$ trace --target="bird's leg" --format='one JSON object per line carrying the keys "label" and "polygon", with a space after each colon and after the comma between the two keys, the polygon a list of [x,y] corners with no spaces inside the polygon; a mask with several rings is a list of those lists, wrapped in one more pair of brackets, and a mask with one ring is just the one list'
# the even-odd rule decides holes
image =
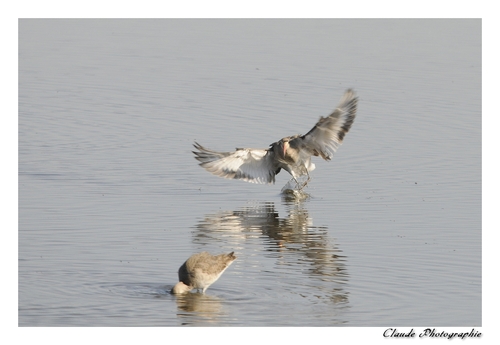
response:
{"label": "bird's leg", "polygon": [[300,190],[301,189],[300,184],[295,176],[292,178],[295,182],[296,184],[296,189]]}
{"label": "bird's leg", "polygon": [[289,182],[293,180],[296,184],[295,188],[298,189],[300,185],[300,184],[296,178],[296,177],[292,175],[292,178],[287,182]]}
{"label": "bird's leg", "polygon": [[294,179],[296,183],[296,188],[298,188],[300,190],[301,189],[300,184],[296,178],[294,178]]}
{"label": "bird's leg", "polygon": [[299,191],[303,191],[302,190],[308,183],[311,179],[311,178],[307,169],[306,167],[306,172],[308,177],[307,179],[302,185],[299,189]]}

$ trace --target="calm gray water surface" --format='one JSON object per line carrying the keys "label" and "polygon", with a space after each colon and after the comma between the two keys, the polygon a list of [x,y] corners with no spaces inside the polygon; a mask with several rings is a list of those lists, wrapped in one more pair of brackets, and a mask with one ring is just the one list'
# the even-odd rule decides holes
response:
{"label": "calm gray water surface", "polygon": [[[481,20],[19,20],[19,326],[181,326],[481,326]],[[279,191],[289,178],[285,171],[278,175],[276,185],[258,185],[218,178],[199,168],[191,153],[193,141],[222,152],[238,147],[264,147],[284,136],[307,132],[321,116],[330,113],[347,87],[354,87],[360,98],[357,119],[331,163],[318,159],[307,191],[311,197],[300,202],[285,198]],[[177,269],[191,254],[205,250],[215,253],[235,251],[238,259],[204,295],[171,296],[167,291],[177,282]]]}

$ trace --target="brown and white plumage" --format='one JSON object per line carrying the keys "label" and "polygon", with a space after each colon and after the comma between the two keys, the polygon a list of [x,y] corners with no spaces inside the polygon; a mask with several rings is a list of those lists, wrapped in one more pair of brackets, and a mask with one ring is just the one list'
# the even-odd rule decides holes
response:
{"label": "brown and white plumage", "polygon": [[349,130],[356,116],[358,98],[352,89],[348,89],[341,99],[336,109],[328,117],[321,117],[314,127],[306,135],[296,135],[283,138],[277,142],[271,144],[269,148],[265,149],[238,148],[233,152],[219,152],[208,149],[197,143],[193,146],[199,151],[193,151],[201,166],[213,174],[224,178],[239,179],[254,183],[275,183],[275,175],[283,169],[290,173],[299,186],[297,178],[307,175],[309,179],[299,187],[304,188],[310,178],[309,173],[316,167],[311,161],[311,156],[320,156],[326,160],[330,160],[342,142],[345,135]]}
{"label": "brown and white plumage", "polygon": [[202,290],[203,294],[209,286],[215,282],[236,258],[233,251],[228,254],[212,255],[207,252],[202,252],[200,253],[194,254],[185,261],[178,271],[179,282],[172,288],[171,293],[178,294],[188,292],[193,289]]}

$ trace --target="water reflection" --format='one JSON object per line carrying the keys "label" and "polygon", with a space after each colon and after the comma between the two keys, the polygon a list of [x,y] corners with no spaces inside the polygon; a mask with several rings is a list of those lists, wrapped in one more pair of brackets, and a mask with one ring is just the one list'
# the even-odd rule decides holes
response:
{"label": "water reflection", "polygon": [[[230,293],[238,296],[237,300],[226,301],[210,294],[187,293],[176,297],[179,318],[190,324],[225,319],[224,306],[237,304],[241,306],[246,303],[262,304],[263,312],[268,313],[264,302],[284,289],[294,297],[283,305],[284,313],[288,312],[287,303],[292,303],[294,310],[298,303],[316,304],[321,303],[329,306],[326,312],[321,317],[336,319],[336,312],[349,307],[348,293],[346,286],[348,275],[346,268],[346,258],[330,236],[327,227],[313,225],[313,220],[307,209],[307,202],[283,194],[282,204],[277,206],[272,202],[266,202],[246,205],[235,210],[220,211],[212,214],[208,214],[195,225],[192,235],[192,239],[198,249],[213,252],[236,251],[239,261],[236,267],[241,269],[234,274],[240,279],[235,285],[239,290]],[[285,217],[280,217],[277,207],[284,208]]]}
{"label": "water reflection", "polygon": [[[221,211],[214,214],[209,214],[197,224],[193,236],[193,241],[201,246],[224,243],[227,248],[234,248],[244,260],[244,255],[251,256],[257,252],[262,251],[275,260],[273,264],[276,270],[286,270],[287,276],[294,277],[299,291],[301,286],[307,290],[314,290],[316,294],[336,303],[341,302],[347,302],[347,295],[342,286],[348,279],[345,262],[347,258],[342,255],[341,251],[329,236],[327,227],[313,226],[313,221],[306,207],[307,203],[298,201],[285,195],[283,199],[283,204],[287,217],[280,217],[274,203],[268,202],[243,207],[233,211]],[[307,275],[306,280],[298,275]]]}
{"label": "water reflection", "polygon": [[184,324],[196,325],[197,323],[204,324],[207,322],[212,322],[217,323],[221,317],[227,315],[223,312],[222,301],[220,298],[200,293],[186,293],[181,295],[176,296],[176,300],[178,311],[177,315],[180,320],[185,319]]}

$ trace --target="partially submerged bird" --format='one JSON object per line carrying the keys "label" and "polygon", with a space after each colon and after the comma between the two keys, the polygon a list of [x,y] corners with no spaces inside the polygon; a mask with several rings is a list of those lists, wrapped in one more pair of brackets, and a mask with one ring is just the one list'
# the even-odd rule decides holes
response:
{"label": "partially submerged bird", "polygon": [[[310,179],[309,173],[316,168],[311,161],[311,156],[320,156],[327,161],[331,159],[333,155],[341,144],[345,135],[349,130],[356,115],[358,99],[352,89],[348,89],[342,97],[338,106],[329,116],[320,118],[314,127],[305,135],[296,135],[283,138],[276,142],[272,143],[268,149],[237,148],[235,152],[219,152],[208,149],[195,142],[194,147],[199,151],[193,151],[201,166],[213,174],[222,177],[232,179],[239,179],[253,183],[274,183],[276,175],[283,169],[292,175],[292,179],[296,182],[296,186],[300,190],[306,186]],[[302,176],[307,176],[307,180],[301,185],[297,179]]]}
{"label": "partially submerged bird", "polygon": [[228,254],[212,255],[206,251],[193,255],[179,268],[178,272],[179,282],[172,288],[171,293],[175,294],[179,294],[191,291],[193,289],[201,290],[204,294],[208,287],[215,282],[236,258],[233,251]]}

